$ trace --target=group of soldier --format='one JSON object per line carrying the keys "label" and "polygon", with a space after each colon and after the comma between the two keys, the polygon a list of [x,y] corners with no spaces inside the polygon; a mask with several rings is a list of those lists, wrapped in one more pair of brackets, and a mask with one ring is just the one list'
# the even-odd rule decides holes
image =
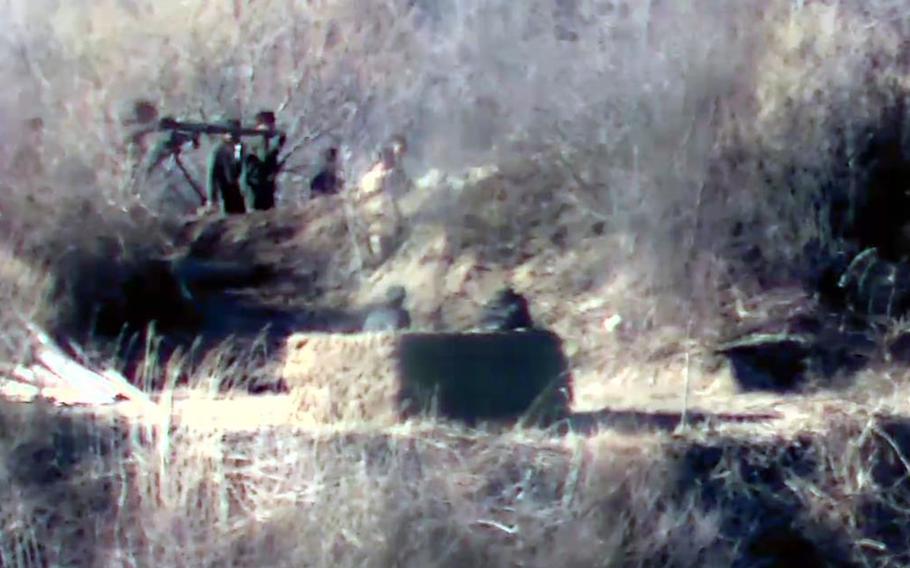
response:
{"label": "group of soldier", "polygon": [[269,110],[256,113],[254,129],[263,133],[249,142],[243,142],[237,133],[241,128],[240,121],[232,118],[226,120],[224,126],[230,130],[224,133],[212,149],[208,159],[206,191],[206,205],[212,207],[217,205],[223,214],[242,214],[252,210],[268,210],[275,207],[276,179],[282,165],[279,155],[286,141],[286,133],[275,130],[275,114]]}
{"label": "group of soldier", "polygon": [[[226,215],[237,215],[256,210],[260,211],[274,208],[276,200],[277,177],[283,165],[281,154],[287,138],[284,132],[276,128],[275,112],[263,110],[255,114],[253,128],[243,128],[240,119],[228,117],[216,123],[181,122],[169,117],[157,120],[157,110],[153,107],[145,111],[145,116],[139,120],[140,127],[131,137],[133,142],[156,129],[163,133],[146,161],[145,173],[150,173],[166,159],[173,157],[208,209],[216,209]],[[180,153],[186,144],[191,143],[194,148],[199,147],[199,134],[217,135],[208,157],[204,192],[195,184],[180,161]]]}
{"label": "group of soldier", "polygon": [[[230,116],[214,123],[181,121],[169,117],[159,118],[157,107],[151,102],[141,100],[134,102],[123,124],[127,129],[127,145],[137,172],[151,173],[166,160],[173,159],[208,210],[216,210],[225,215],[235,215],[272,209],[276,206],[277,179],[287,157],[281,155],[287,140],[287,133],[277,128],[275,112],[264,109],[255,115],[253,127],[244,127],[238,118]],[[181,160],[181,153],[188,144],[198,149],[201,134],[213,136],[214,142],[207,160],[205,188],[201,187],[192,179]],[[338,148],[332,147],[325,151],[323,168],[310,180],[310,190],[313,195],[337,193],[342,184],[338,164]],[[145,136],[157,132],[160,136],[151,151],[146,149]]]}
{"label": "group of soldier", "polygon": [[[509,286],[499,289],[483,307],[478,322],[474,327],[476,331],[489,333],[528,330],[538,328],[531,317],[528,300]],[[371,310],[363,321],[362,330],[368,332],[376,332],[405,330],[411,327],[412,320],[410,314],[404,305],[407,297],[406,289],[398,284],[387,289],[385,302]]]}
{"label": "group of soldier", "polygon": [[[243,126],[239,118],[228,116],[216,122],[194,122],[159,116],[157,105],[144,99],[132,102],[119,121],[124,136],[123,157],[128,165],[130,184],[137,188],[147,184],[141,181],[169,160],[184,174],[186,186],[192,188],[204,211],[216,211],[223,215],[236,215],[272,209],[276,206],[279,174],[284,170],[286,159],[295,151],[285,151],[287,134],[277,127],[275,111],[262,110],[255,115],[253,126]],[[402,159],[407,149],[404,136],[398,135],[382,148],[374,164],[351,189],[362,211],[367,231],[371,233],[369,248],[376,248],[377,225],[400,226],[401,219],[397,200],[410,188],[410,181],[401,168]],[[43,119],[36,117],[23,123],[23,134],[11,161],[16,179],[24,180],[42,177],[42,147]],[[322,150],[321,163],[307,183],[310,197],[339,194],[346,185],[338,147],[332,146]],[[182,160],[182,152],[189,147],[199,148],[201,135],[210,136],[214,142],[208,155],[204,183],[198,183]]]}
{"label": "group of soldier", "polygon": [[[143,168],[148,174],[166,159],[173,158],[181,168],[180,152],[187,143],[198,149],[200,134],[212,135],[215,139],[208,157],[205,189],[196,187],[205,208],[227,216],[272,209],[276,206],[277,178],[284,164],[281,154],[287,140],[286,134],[276,127],[275,113],[268,110],[257,112],[252,127],[244,128],[239,120],[232,117],[213,123],[183,122],[167,117],[159,119],[156,108],[148,103],[140,103],[132,109],[133,120],[124,123],[135,126],[127,137],[128,152],[145,164]],[[380,152],[377,160],[357,183],[357,198],[363,207],[370,250],[382,244],[372,242],[381,229],[373,225],[376,217],[390,217],[393,225],[398,226],[402,220],[396,199],[411,186],[400,168],[407,146],[403,136],[395,136]],[[477,327],[481,331],[509,331],[534,328],[526,299],[510,288],[503,288],[485,305]],[[405,306],[407,294],[403,286],[393,286],[388,290],[386,300],[372,309],[363,322],[363,331],[401,330],[411,328],[411,318]],[[42,170],[39,148],[44,125],[40,117],[26,120],[24,142],[13,160],[21,176],[41,176]],[[308,181],[311,196],[338,194],[344,186],[337,146],[324,150],[322,168]],[[157,132],[160,136],[152,150],[145,148],[144,135]],[[186,180],[194,184],[190,175]]]}
{"label": "group of soldier", "polygon": [[[206,209],[219,209],[224,216],[271,209],[276,205],[276,179],[285,163],[280,154],[286,143],[287,135],[276,127],[276,117],[272,111],[265,110],[256,114],[253,128],[243,128],[238,118],[228,118],[217,124],[180,122],[167,118],[158,122],[159,128],[170,133],[159,143],[159,151],[153,152],[152,167],[159,163],[162,155],[170,153],[179,158],[180,146],[189,141],[198,147],[198,140],[191,135],[200,133],[217,134],[217,139],[210,152],[207,165],[207,182],[204,196]],[[356,200],[360,203],[367,226],[368,248],[375,252],[384,247],[382,241],[383,224],[391,224],[395,237],[403,219],[397,201],[412,185],[400,166],[408,143],[402,135],[396,135],[380,152],[377,160],[357,183]],[[508,287],[498,291],[484,307],[477,327],[478,331],[495,332],[535,328],[526,298]],[[401,285],[388,288],[386,300],[372,309],[363,322],[363,331],[403,330],[411,327],[411,318],[405,306],[407,292]],[[343,187],[338,148],[333,146],[324,151],[322,169],[308,182],[311,196],[337,194]]]}

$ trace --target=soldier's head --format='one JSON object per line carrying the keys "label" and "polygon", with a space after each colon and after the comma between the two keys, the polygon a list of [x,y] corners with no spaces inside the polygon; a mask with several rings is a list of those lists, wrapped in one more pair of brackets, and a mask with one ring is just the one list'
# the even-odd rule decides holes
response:
{"label": "soldier's head", "polygon": [[401,157],[406,153],[407,149],[407,142],[405,136],[401,134],[399,134],[392,137],[389,144],[391,149],[396,156],[397,157]]}
{"label": "soldier's head", "polygon": [[526,327],[531,327],[531,323],[528,300],[522,295],[510,287],[505,287],[498,290],[489,305],[499,312],[511,326]]}
{"label": "soldier's head", "polygon": [[158,109],[151,101],[140,99],[133,102],[133,119],[140,124],[149,124],[158,119]]}
{"label": "soldier's head", "polygon": [[507,286],[497,290],[492,300],[492,303],[501,306],[508,306],[520,303],[525,299],[512,288]]}
{"label": "soldier's head", "polygon": [[327,148],[324,154],[324,158],[327,165],[333,165],[337,163],[338,159],[338,148],[334,146]]}
{"label": "soldier's head", "polygon": [[26,126],[30,132],[39,132],[43,131],[44,125],[44,120],[40,117],[36,116],[30,118],[25,121]]}
{"label": "soldier's head", "polygon": [[[239,130],[241,127],[241,121],[235,117],[226,117],[221,122],[222,126],[235,130]],[[222,139],[229,144],[235,144],[239,142],[240,138],[235,132],[229,132],[222,135]]]}
{"label": "soldier's head", "polygon": [[159,119],[159,112],[157,106],[152,102],[146,99],[139,98],[127,101],[121,108],[118,120],[122,126],[134,126],[138,125],[145,126],[150,125]]}
{"label": "soldier's head", "polygon": [[262,130],[274,130],[276,123],[276,117],[274,111],[265,110],[258,112],[255,116],[255,128]]}
{"label": "soldier's head", "polygon": [[481,318],[480,327],[488,331],[512,331],[522,329],[530,329],[535,326],[531,317],[527,300],[520,294],[510,287],[506,287],[497,291],[491,300],[484,306]]}
{"label": "soldier's head", "polygon": [[400,285],[394,285],[389,287],[386,293],[386,299],[388,306],[397,308],[403,306],[405,300],[407,296],[406,289]]}
{"label": "soldier's head", "polygon": [[26,120],[24,124],[27,135],[30,139],[31,143],[39,143],[43,140],[44,126],[44,122],[41,117],[35,116],[37,117],[32,117]]}
{"label": "soldier's head", "polygon": [[407,148],[405,139],[402,135],[397,135],[392,138],[387,146],[381,151],[381,157],[383,164],[387,167],[393,167],[398,164],[405,153]]}

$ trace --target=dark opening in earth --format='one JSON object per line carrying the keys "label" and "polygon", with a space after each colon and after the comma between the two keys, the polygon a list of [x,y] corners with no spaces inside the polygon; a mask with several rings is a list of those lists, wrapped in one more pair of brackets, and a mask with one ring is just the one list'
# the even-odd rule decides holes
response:
{"label": "dark opening in earth", "polygon": [[906,142],[906,104],[900,96],[896,104],[884,110],[879,124],[862,132],[859,138],[861,144],[854,159],[848,155],[848,165],[852,170],[851,183],[839,190],[832,203],[831,214],[831,223],[834,235],[855,241],[860,249],[875,248],[880,258],[886,261],[897,262],[910,258],[910,155]]}

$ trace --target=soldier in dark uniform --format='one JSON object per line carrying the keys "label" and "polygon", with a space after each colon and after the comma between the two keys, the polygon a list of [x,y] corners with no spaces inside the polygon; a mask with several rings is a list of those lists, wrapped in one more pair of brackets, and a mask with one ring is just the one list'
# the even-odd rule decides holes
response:
{"label": "soldier in dark uniform", "polygon": [[386,304],[371,311],[368,315],[363,325],[363,331],[372,332],[401,330],[411,327],[411,319],[409,313],[403,306],[406,296],[406,289],[402,286],[391,286],[387,292]]}
{"label": "soldier in dark uniform", "polygon": [[310,185],[311,195],[328,195],[337,193],[341,188],[341,179],[338,173],[338,149],[335,147],[331,147],[325,151],[325,162],[321,170],[311,181]]}
{"label": "soldier in dark uniform", "polygon": [[282,132],[275,132],[276,119],[274,113],[270,111],[261,111],[256,116],[256,128],[265,132],[275,133],[255,137],[248,145],[246,154],[243,160],[243,168],[241,182],[248,210],[265,210],[272,209],[275,205],[276,179],[281,167],[279,154],[286,141],[286,135]]}
{"label": "soldier in dark uniform", "polygon": [[[241,186],[241,177],[243,170],[244,149],[238,136],[232,133],[223,135],[221,140],[212,148],[208,161],[208,169],[206,193],[208,207],[215,207],[218,203],[222,214],[243,214],[247,210],[243,192]],[[240,129],[241,125],[239,120],[231,118],[224,121],[224,125],[230,128]]]}
{"label": "soldier in dark uniform", "polygon": [[530,314],[527,299],[523,296],[515,292],[512,288],[507,287],[500,290],[494,295],[493,299],[484,306],[479,325],[481,331],[512,331],[520,329],[531,329],[535,327]]}

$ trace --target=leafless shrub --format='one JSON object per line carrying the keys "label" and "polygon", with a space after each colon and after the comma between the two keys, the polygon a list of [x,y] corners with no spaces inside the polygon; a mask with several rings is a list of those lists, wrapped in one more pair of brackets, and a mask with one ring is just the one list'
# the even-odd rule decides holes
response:
{"label": "leafless shrub", "polygon": [[[291,207],[306,195],[301,185],[328,139],[346,149],[348,180],[365,169],[391,133],[408,132],[412,173],[434,166],[447,170],[494,161],[525,172],[498,186],[487,181],[440,199],[465,214],[433,217],[455,222],[466,246],[528,241],[525,209],[574,207],[573,216],[551,210],[529,216],[542,225],[585,217],[607,234],[625,236],[632,254],[597,251],[586,259],[643,272],[628,300],[666,319],[712,317],[722,290],[754,274],[745,252],[758,248],[764,270],[785,279],[803,262],[802,245],[827,231],[811,204],[830,185],[863,179],[861,172],[843,171],[843,160],[856,155],[860,135],[880,122],[880,110],[905,91],[904,37],[898,3],[746,2],[722,7],[699,1],[635,3],[582,0],[555,10],[552,2],[386,2],[49,2],[14,2],[4,29],[0,71],[11,87],[0,92],[0,125],[8,135],[0,151],[7,167],[26,116],[43,115],[46,123],[45,176],[19,180],[4,171],[0,229],[10,259],[0,277],[4,325],[20,314],[60,321],[64,329],[90,322],[93,308],[130,267],[168,249],[171,218],[194,207],[179,174],[167,170],[132,186],[116,112],[126,99],[152,98],[163,113],[207,119],[223,112],[251,113],[270,106],[290,133],[281,207]],[[725,565],[737,552],[728,523],[738,510],[675,494],[665,486],[669,465],[643,463],[609,444],[575,455],[548,452],[550,441],[522,431],[462,440],[449,429],[429,427],[409,440],[318,439],[284,431],[226,438],[224,433],[177,428],[154,447],[135,431],[128,454],[80,470],[73,484],[35,504],[13,484],[4,483],[0,562],[23,565],[105,556],[107,563],[223,565],[503,565],[516,558],[530,565]],[[828,477],[797,477],[794,464],[763,446],[749,468],[739,468],[735,448],[716,463],[738,468],[738,477],[706,470],[726,498],[752,492],[758,482],[742,473],[772,471],[793,502],[809,503],[803,514],[846,523],[858,549],[891,547],[888,519],[869,529],[867,509],[846,509],[842,495],[875,495],[867,453],[856,450],[872,437],[868,430],[847,429],[851,452],[835,451],[813,473],[833,471]],[[881,511],[899,511],[903,497],[892,486]],[[119,509],[84,497],[96,492],[118,495]],[[25,430],[5,425],[3,443],[16,446]],[[202,173],[205,147],[187,161],[193,176]],[[489,206],[489,196],[507,188],[505,206]],[[6,334],[11,358],[18,348],[13,334]],[[43,295],[47,283],[57,283],[57,295]]]}

